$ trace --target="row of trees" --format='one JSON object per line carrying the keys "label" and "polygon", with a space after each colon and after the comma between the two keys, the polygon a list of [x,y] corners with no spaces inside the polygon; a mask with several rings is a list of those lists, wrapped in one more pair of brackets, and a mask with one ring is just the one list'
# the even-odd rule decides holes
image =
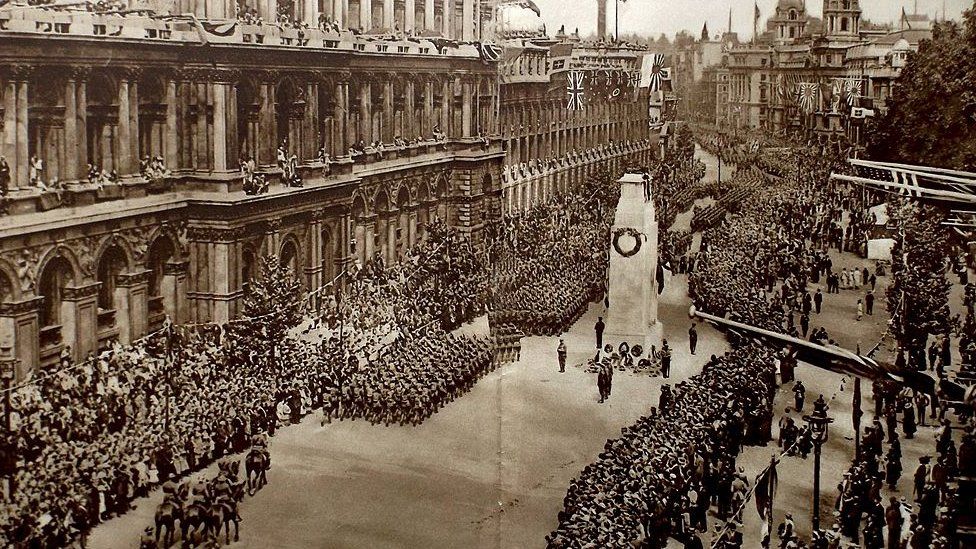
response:
{"label": "row of trees", "polygon": [[935,24],[932,39],[922,41],[918,52],[911,54],[899,78],[894,82],[886,115],[869,129],[868,155],[877,159],[976,171],[976,8],[964,12],[962,22],[946,21]]}

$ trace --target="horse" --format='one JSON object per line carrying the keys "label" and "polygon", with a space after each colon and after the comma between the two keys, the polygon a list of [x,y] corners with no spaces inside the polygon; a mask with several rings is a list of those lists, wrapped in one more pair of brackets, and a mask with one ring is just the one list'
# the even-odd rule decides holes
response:
{"label": "horse", "polygon": [[270,466],[270,459],[265,450],[253,447],[249,452],[245,459],[245,468],[248,492],[251,496],[260,488],[267,483],[266,473]]}
{"label": "horse", "polygon": [[233,502],[225,501],[219,501],[211,504],[211,513],[210,517],[211,523],[211,528],[219,544],[219,537],[222,527],[225,531],[225,544],[229,544],[230,540],[229,536],[230,530],[230,524],[233,523],[235,528],[234,542],[239,541],[239,526],[240,518],[236,510],[236,506]]}
{"label": "horse", "polygon": [[191,540],[190,535],[201,534],[206,534],[209,528],[210,514],[209,510],[205,504],[197,502],[185,509],[181,522],[182,540]]}
{"label": "horse", "polygon": [[164,526],[167,532],[163,538],[165,547],[171,547],[175,530],[175,523],[179,520],[182,526],[183,518],[182,508],[170,501],[164,501],[157,509],[155,513],[155,536],[156,544],[158,545],[161,532]]}

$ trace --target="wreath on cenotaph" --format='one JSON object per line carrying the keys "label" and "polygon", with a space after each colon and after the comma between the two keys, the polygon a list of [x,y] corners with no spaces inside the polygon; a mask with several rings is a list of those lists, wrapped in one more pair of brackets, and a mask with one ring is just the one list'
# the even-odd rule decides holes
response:
{"label": "wreath on cenotaph", "polygon": [[[637,229],[631,228],[620,228],[615,230],[612,243],[614,248],[617,253],[624,257],[630,257],[638,253],[641,247],[641,234]],[[619,241],[622,235],[627,235],[633,237],[635,244],[633,248],[629,250],[623,250],[621,247]]]}

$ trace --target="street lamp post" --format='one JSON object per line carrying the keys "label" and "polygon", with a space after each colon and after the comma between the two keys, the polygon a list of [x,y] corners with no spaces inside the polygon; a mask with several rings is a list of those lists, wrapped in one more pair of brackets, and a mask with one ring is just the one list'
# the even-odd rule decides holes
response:
{"label": "street lamp post", "polygon": [[827,406],[822,393],[813,404],[813,410],[811,414],[803,416],[803,420],[807,423],[814,448],[814,483],[812,528],[815,536],[820,532],[820,487],[821,453],[822,446],[828,440],[828,425],[834,421],[826,415]]}

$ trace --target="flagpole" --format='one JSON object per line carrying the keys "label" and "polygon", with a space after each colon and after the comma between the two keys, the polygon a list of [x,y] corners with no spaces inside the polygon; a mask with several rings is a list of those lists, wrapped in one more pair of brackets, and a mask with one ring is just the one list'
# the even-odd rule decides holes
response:
{"label": "flagpole", "polygon": [[619,34],[619,0],[615,0],[615,38],[618,43],[620,41]]}

